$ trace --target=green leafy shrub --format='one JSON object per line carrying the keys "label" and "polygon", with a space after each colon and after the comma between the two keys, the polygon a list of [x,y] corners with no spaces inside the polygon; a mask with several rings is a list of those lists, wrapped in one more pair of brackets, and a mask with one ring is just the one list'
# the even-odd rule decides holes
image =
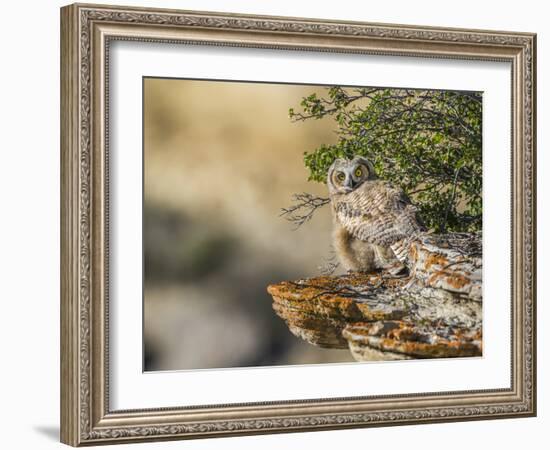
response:
{"label": "green leafy shrub", "polygon": [[436,232],[453,231],[476,231],[481,229],[482,223],[482,93],[470,92],[376,88],[344,88],[335,86],[327,89],[326,96],[320,97],[314,93],[302,99],[300,112],[290,109],[289,114],[292,121],[302,121],[329,117],[336,121],[338,140],[336,144],[321,146],[304,154],[304,162],[310,173],[309,180],[326,183],[327,170],[337,157],[351,158],[355,155],[363,155],[372,161],[379,177],[401,186],[419,208],[422,217],[427,225]]}

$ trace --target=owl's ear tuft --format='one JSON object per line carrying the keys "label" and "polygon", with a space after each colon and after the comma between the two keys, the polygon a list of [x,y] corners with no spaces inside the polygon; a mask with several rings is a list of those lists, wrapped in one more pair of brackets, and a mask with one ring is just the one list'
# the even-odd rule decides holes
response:
{"label": "owl's ear tuft", "polygon": [[337,166],[341,165],[345,160],[341,158],[336,158],[329,167],[327,171],[327,176],[330,180],[330,176]]}

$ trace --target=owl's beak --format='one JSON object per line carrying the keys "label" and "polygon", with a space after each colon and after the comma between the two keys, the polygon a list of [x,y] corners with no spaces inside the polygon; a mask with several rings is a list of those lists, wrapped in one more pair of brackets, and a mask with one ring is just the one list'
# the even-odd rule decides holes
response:
{"label": "owl's beak", "polygon": [[350,179],[350,184],[349,182],[350,188],[350,189],[354,189],[357,185],[359,183],[357,183],[352,179]]}

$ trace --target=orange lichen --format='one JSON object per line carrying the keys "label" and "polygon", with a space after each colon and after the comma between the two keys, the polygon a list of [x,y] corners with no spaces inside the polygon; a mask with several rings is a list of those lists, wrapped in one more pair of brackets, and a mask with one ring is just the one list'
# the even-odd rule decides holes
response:
{"label": "orange lichen", "polygon": [[445,328],[446,336],[439,336],[432,334],[439,329],[435,324],[429,333],[424,328],[419,328],[412,323],[404,321],[394,321],[379,323],[360,323],[346,326],[342,335],[347,338],[350,344],[357,352],[362,347],[368,347],[387,352],[412,356],[419,358],[450,357],[481,356],[482,352],[481,343],[481,332],[477,331],[472,335],[466,330],[460,328],[456,329]]}
{"label": "orange lichen", "polygon": [[435,265],[440,267],[444,267],[449,264],[449,262],[447,258],[439,254],[435,253],[430,253],[426,258],[424,264],[424,266],[425,270],[429,270],[431,267]]}
{"label": "orange lichen", "polygon": [[450,273],[444,270],[433,273],[428,280],[428,284],[433,286],[437,285],[438,281],[442,282],[451,287],[458,290],[469,284],[471,284],[471,280],[463,275],[455,271]]}

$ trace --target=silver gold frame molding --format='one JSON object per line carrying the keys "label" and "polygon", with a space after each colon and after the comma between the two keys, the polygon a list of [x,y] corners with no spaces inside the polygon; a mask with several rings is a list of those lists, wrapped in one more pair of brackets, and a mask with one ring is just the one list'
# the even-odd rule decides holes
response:
{"label": "silver gold frame molding", "polygon": [[[61,403],[61,441],[74,446],[157,440],[320,430],[344,428],[528,416],[536,414],[535,259],[536,234],[535,189],[535,71],[536,35],[527,33],[454,29],[320,20],[75,4],[61,9]],[[109,408],[108,369],[108,211],[108,69],[109,46],[113,40],[128,40],[349,53],[507,61],[512,67],[512,266],[512,326],[511,386],[507,389],[437,393],[277,402],[148,410],[113,411]]]}

